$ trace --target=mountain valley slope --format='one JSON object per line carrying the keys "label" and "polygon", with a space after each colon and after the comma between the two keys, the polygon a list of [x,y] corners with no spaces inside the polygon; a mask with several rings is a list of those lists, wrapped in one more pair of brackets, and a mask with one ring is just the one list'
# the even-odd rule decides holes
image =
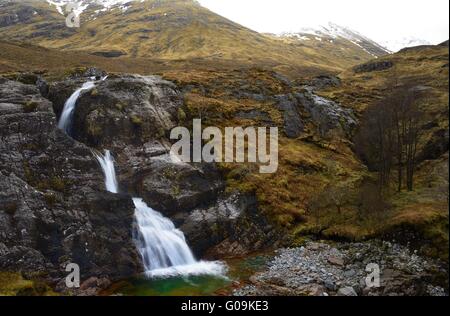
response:
{"label": "mountain valley slope", "polygon": [[384,50],[377,48],[375,43],[366,41],[364,45],[368,45],[373,48],[368,50],[356,42],[340,36],[331,46],[326,43],[297,43],[273,36],[258,33],[226,19],[210,11],[191,0],[178,0],[164,1],[158,0],[132,1],[124,5],[117,5],[104,9],[96,4],[88,5],[81,15],[81,25],[79,29],[65,27],[65,17],[59,13],[54,6],[42,0],[27,0],[25,1],[0,1],[0,34],[3,40],[27,42],[50,48],[66,51],[74,50],[87,52],[97,55],[118,57],[123,56],[135,58],[140,57],[173,61],[202,59],[213,64],[222,60],[229,60],[239,64],[266,65],[272,69],[278,69],[283,72],[304,72],[319,71],[337,72],[370,59],[388,53]]}

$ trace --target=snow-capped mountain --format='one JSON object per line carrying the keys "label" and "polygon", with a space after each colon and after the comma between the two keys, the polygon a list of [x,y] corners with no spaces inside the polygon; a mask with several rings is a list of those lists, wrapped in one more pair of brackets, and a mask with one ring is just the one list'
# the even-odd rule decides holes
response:
{"label": "snow-capped mountain", "polygon": [[402,39],[396,40],[382,41],[381,44],[386,47],[390,50],[394,52],[398,52],[400,50],[404,48],[418,46],[425,45],[429,45],[433,44],[425,40],[414,37],[403,37]]}
{"label": "snow-capped mountain", "polygon": [[[127,4],[136,0],[80,0],[76,1],[70,0],[46,0],[50,5],[55,6],[58,12],[63,15],[65,14],[65,9],[67,5],[72,5],[74,13],[77,15],[82,15],[83,11],[91,5],[96,5],[104,8],[97,10],[100,11],[105,11],[115,6],[120,6],[121,9],[126,10],[128,6]],[[141,2],[145,0],[143,0],[137,0]]]}
{"label": "snow-capped mountain", "polygon": [[[75,3],[65,0],[0,0],[0,36],[1,40],[26,42],[52,49],[68,51],[80,51],[107,58],[149,58],[163,60],[193,60],[207,63],[219,60],[232,61],[240,60],[242,64],[255,63],[288,69],[293,72],[337,72],[370,60],[376,57],[386,55],[387,51],[372,41],[350,30],[333,25],[329,25],[318,32],[305,31],[292,38],[258,33],[223,17],[207,9],[194,0],[80,0]],[[67,18],[73,18],[74,11],[80,19],[71,21],[75,27],[69,26]],[[297,40],[304,37],[310,40]]]}
{"label": "snow-capped mountain", "polygon": [[296,32],[288,32],[279,34],[278,36],[292,38],[301,41],[326,41],[332,43],[337,40],[346,40],[362,49],[374,57],[378,57],[387,54],[391,53],[391,51],[383,46],[363,35],[351,29],[330,22],[325,26],[320,26],[313,28],[303,28]]}

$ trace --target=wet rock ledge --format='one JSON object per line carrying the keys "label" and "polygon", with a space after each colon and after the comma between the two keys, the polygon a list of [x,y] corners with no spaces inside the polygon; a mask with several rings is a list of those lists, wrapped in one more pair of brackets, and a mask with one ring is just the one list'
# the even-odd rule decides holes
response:
{"label": "wet rock ledge", "polygon": [[[225,193],[225,183],[215,165],[175,163],[170,159],[170,130],[179,124],[178,113],[183,104],[183,95],[174,84],[155,76],[115,74],[102,81],[98,80],[107,74],[95,68],[84,72],[57,82],[48,83],[35,76],[26,76],[26,82],[0,78],[0,271],[19,272],[27,278],[40,277],[54,285],[64,293],[65,268],[68,263],[77,263],[80,267],[83,293],[92,293],[106,286],[112,281],[138,275],[143,269],[140,257],[133,242],[134,210],[131,196],[140,196],[153,208],[173,220],[183,231],[197,258],[208,254],[212,258],[243,255],[275,244],[280,237],[260,212],[254,196],[243,196],[235,192]],[[106,193],[102,171],[91,150],[111,150],[116,160],[116,167],[121,186],[119,194]],[[97,78],[96,87],[80,95],[74,115],[74,125],[69,137],[57,128],[57,121],[66,100],[85,82]]]}

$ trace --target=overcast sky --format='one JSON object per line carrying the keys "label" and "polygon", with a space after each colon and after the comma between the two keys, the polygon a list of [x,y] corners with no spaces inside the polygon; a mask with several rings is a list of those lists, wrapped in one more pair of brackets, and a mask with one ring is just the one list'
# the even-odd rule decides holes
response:
{"label": "overcast sky", "polygon": [[442,42],[449,38],[449,0],[198,0],[202,5],[227,18],[259,32],[267,32],[278,33],[286,31],[296,31],[303,27],[312,27],[332,22],[355,30],[379,42],[394,41],[407,37],[414,37],[426,40],[434,44]]}

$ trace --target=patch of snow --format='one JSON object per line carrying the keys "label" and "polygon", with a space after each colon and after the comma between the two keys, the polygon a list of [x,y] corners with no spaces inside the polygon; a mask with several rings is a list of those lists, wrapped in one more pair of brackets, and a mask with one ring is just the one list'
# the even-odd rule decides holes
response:
{"label": "patch of snow", "polygon": [[[76,1],[72,0],[46,0],[51,6],[55,6],[57,11],[62,15],[65,15],[65,7],[69,4],[73,4],[77,5],[77,9],[74,10],[74,13],[79,16],[91,5],[98,5],[103,7],[103,9],[97,10],[95,11],[97,15],[100,12],[104,12],[116,6],[118,6],[124,13],[129,7],[129,3],[136,0],[80,0]],[[144,0],[139,1],[142,3]]]}
{"label": "patch of snow", "polygon": [[301,28],[298,32],[282,33],[278,36],[291,37],[295,37],[299,38],[303,36],[313,36],[315,40],[320,41],[325,39],[334,44],[334,40],[340,39],[344,39],[356,45],[374,57],[376,56],[373,52],[369,52],[362,43],[367,43],[386,53],[390,53],[392,52],[381,45],[359,33],[348,28],[340,26],[336,24],[330,22],[325,26],[319,26],[315,28]]}
{"label": "patch of snow", "polygon": [[404,48],[417,46],[426,45],[431,45],[431,43],[425,40],[414,37],[404,37],[402,38],[397,40],[393,40],[383,41],[381,43],[383,46],[388,47],[391,51],[396,52]]}

